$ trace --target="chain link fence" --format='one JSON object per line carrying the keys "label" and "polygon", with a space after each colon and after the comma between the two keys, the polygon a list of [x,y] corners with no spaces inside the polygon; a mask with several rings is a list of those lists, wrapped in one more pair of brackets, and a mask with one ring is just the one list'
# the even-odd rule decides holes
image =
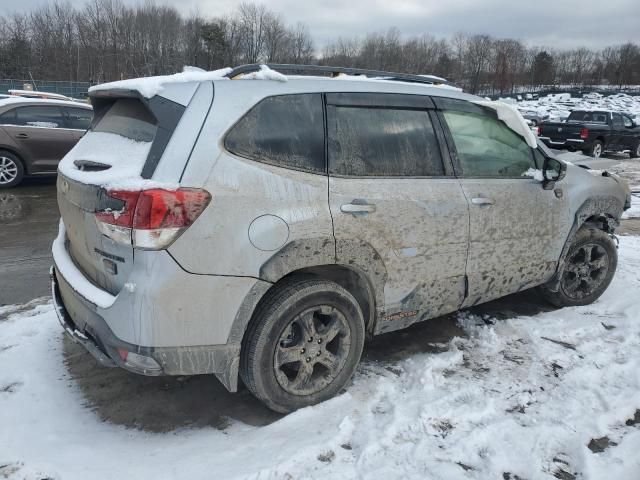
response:
{"label": "chain link fence", "polygon": [[88,91],[91,84],[87,82],[57,81],[36,80],[16,79],[0,79],[0,94],[5,94],[10,90],[14,89],[21,90],[25,89],[25,85],[31,85],[33,90],[45,92],[61,94],[70,97],[78,99],[86,99]]}

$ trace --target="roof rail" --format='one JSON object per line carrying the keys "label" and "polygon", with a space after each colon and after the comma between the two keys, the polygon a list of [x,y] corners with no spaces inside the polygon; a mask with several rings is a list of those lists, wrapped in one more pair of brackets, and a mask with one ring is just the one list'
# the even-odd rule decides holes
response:
{"label": "roof rail", "polygon": [[376,77],[380,79],[435,85],[442,84],[444,85],[455,86],[455,84],[446,80],[433,76],[391,72],[384,71],[346,67],[340,67],[313,65],[281,64],[268,63],[264,64],[255,63],[243,65],[236,67],[225,76],[229,78],[233,79],[241,75],[260,71],[262,65],[281,73],[298,74],[321,74],[335,76],[339,74],[356,75],[364,75],[368,77]]}

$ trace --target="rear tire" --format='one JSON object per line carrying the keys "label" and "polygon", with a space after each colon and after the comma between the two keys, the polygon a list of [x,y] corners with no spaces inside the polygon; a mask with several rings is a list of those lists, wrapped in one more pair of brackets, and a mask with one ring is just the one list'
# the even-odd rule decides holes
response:
{"label": "rear tire", "polygon": [[640,156],[640,141],[638,141],[634,148],[631,149],[629,154],[630,156],[630,158],[639,158]]}
{"label": "rear tire", "polygon": [[313,405],[333,397],[342,389],[354,372],[361,356],[365,335],[363,315],[356,299],[346,290],[336,283],[322,280],[297,278],[287,281],[268,295],[256,312],[243,340],[240,368],[240,375],[248,389],[271,409],[284,414],[306,406]]}
{"label": "rear tire", "polygon": [[5,150],[0,150],[0,189],[5,188],[9,188],[17,186],[24,179],[24,168],[22,162],[17,156],[10,152]]}
{"label": "rear tire", "polygon": [[589,156],[596,158],[600,158],[602,155],[604,151],[604,146],[601,140],[595,140],[591,146],[588,149],[584,150],[584,153]]}
{"label": "rear tire", "polygon": [[546,285],[538,288],[542,296],[552,304],[558,307],[587,305],[592,303],[600,297],[608,287],[615,273],[617,265],[617,249],[611,237],[603,231],[595,228],[588,228],[582,227],[576,234],[562,265],[560,284],[557,292],[552,291]]}

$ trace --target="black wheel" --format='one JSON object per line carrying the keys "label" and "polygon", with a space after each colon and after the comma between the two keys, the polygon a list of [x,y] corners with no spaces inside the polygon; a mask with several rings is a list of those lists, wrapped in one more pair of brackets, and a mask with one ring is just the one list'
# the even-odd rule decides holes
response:
{"label": "black wheel", "polygon": [[364,342],[364,322],[361,310],[355,298],[346,290],[334,282],[312,279],[299,279],[286,282],[269,296],[258,309],[245,336],[242,347],[240,371],[241,377],[248,389],[271,409],[285,413],[329,399],[340,391],[352,375],[360,359]]}
{"label": "black wheel", "polygon": [[20,159],[11,152],[0,150],[0,188],[10,188],[19,184],[22,180],[24,176],[24,168]]}
{"label": "black wheel", "polygon": [[572,244],[567,254],[562,268],[559,288],[556,293],[544,286],[539,289],[545,298],[557,307],[574,306],[590,304],[602,295],[609,285],[615,273],[617,265],[617,249],[611,237],[601,230],[593,228],[582,228],[576,234]]}
{"label": "black wheel", "polygon": [[629,154],[630,156],[630,158],[639,158],[640,156],[640,141],[638,141],[635,146],[635,147],[631,149]]}
{"label": "black wheel", "polygon": [[589,156],[596,158],[600,158],[602,155],[604,151],[604,146],[601,140],[595,140],[591,146],[588,149],[584,150],[584,153]]}

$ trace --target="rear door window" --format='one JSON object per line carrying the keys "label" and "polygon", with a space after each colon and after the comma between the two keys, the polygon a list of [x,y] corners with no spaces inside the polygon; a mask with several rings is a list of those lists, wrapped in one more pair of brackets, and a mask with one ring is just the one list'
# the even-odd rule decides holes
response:
{"label": "rear door window", "polygon": [[102,116],[93,127],[91,131],[110,133],[116,134],[140,142],[150,142],[154,139],[157,129],[157,122],[153,115],[139,100],[130,98],[122,98],[115,101]]}
{"label": "rear door window", "polygon": [[64,128],[65,126],[64,117],[60,108],[56,106],[31,106],[19,107],[15,109],[16,114],[15,125],[48,128]]}
{"label": "rear door window", "polygon": [[412,109],[327,105],[329,147],[329,173],[334,175],[355,176],[359,177],[368,176],[380,177],[411,176],[424,177],[445,175],[439,147],[428,111],[423,109]]}
{"label": "rear door window", "polygon": [[225,139],[225,146],[230,152],[239,156],[277,166],[325,174],[323,111],[321,94],[295,94],[269,97],[258,103],[230,130]]}
{"label": "rear door window", "polygon": [[613,125],[618,128],[623,128],[624,126],[622,115],[618,113],[613,113],[612,118]]}
{"label": "rear door window", "polygon": [[492,115],[487,114],[448,110],[443,113],[454,142],[458,160],[463,176],[480,177],[520,177],[535,166],[532,150],[523,138]]}
{"label": "rear door window", "polygon": [[91,123],[93,117],[93,113],[91,109],[77,108],[64,108],[67,118],[67,124],[68,128],[82,130],[87,130]]}

